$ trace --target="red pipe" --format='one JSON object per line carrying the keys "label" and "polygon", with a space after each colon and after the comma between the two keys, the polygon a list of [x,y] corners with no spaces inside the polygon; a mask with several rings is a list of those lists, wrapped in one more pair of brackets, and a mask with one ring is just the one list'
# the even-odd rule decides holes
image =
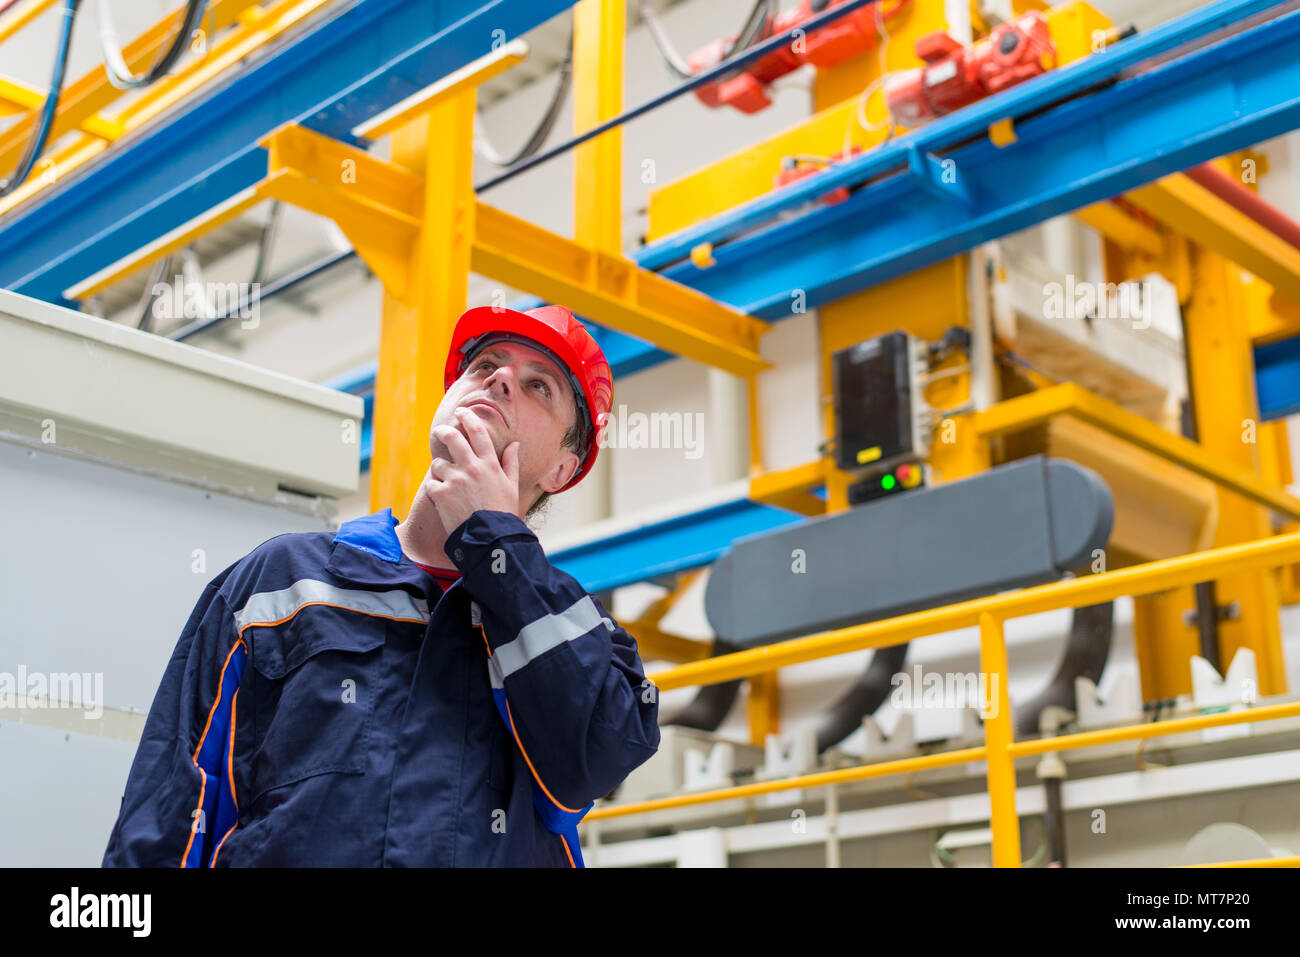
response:
{"label": "red pipe", "polygon": [[1300,250],[1300,224],[1287,216],[1253,192],[1219,169],[1207,163],[1184,170],[1188,177],[1256,222]]}

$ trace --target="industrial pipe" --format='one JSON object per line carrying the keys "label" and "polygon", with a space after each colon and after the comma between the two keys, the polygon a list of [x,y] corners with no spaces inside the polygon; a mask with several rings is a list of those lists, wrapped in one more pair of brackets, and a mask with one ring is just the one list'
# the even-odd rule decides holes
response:
{"label": "industrial pipe", "polygon": [[1207,163],[1184,170],[1188,177],[1294,247],[1300,248],[1300,224],[1287,216],[1230,176],[1211,164]]}

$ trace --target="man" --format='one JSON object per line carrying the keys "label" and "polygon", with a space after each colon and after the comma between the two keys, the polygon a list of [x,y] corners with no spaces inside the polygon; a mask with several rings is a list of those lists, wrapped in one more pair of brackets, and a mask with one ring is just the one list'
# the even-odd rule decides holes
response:
{"label": "man", "polygon": [[401,524],[389,510],[344,523],[337,533],[296,533],[269,539],[208,584],[182,633],[149,714],[104,859],[104,866],[582,866],[575,825],[591,806],[657,750],[657,691],[644,676],[635,642],[573,578],[553,567],[522,517],[590,472],[612,399],[612,373],[600,349],[567,308],[548,306],[522,312],[486,307],[468,310],[456,325],[444,376],[446,392],[431,427],[432,465]]}

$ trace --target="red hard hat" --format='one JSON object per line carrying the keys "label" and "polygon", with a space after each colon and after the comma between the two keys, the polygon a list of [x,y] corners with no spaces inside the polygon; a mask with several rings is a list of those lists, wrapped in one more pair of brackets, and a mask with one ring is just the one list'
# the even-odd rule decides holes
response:
{"label": "red hard hat", "polygon": [[567,490],[588,474],[597,456],[601,431],[612,406],[612,372],[603,352],[579,320],[565,306],[549,305],[521,311],[489,306],[471,308],[460,317],[454,329],[444,374],[444,389],[448,389],[462,374],[475,353],[491,342],[505,340],[518,342],[546,353],[567,375],[576,397],[580,395],[579,410],[585,416],[591,441],[585,456],[571,480],[559,491]]}

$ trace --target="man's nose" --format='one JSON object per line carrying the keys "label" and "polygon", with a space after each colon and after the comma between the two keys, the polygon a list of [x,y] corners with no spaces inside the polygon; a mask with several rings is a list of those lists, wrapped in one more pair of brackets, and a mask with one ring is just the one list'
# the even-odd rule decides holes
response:
{"label": "man's nose", "polygon": [[484,382],[490,392],[494,386],[499,386],[502,393],[506,396],[510,396],[515,383],[513,365],[498,365]]}

